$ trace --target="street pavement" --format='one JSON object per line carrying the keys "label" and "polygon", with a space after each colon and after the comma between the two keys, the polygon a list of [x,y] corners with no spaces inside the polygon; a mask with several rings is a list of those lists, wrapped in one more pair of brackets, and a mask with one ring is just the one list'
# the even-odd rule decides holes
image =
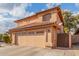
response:
{"label": "street pavement", "polygon": [[0,56],[79,56],[79,48],[71,48],[73,49],[65,48],[58,48],[54,49],[48,48],[39,48],[33,47],[19,46],[7,46],[3,47],[0,47]]}

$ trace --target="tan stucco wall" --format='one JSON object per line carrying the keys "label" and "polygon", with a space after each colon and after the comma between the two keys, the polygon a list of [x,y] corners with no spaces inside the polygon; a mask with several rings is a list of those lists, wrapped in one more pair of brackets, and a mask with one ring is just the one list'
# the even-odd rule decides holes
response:
{"label": "tan stucco wall", "polygon": [[11,36],[12,40],[12,44],[16,43],[15,42],[15,33],[12,33]]}
{"label": "tan stucco wall", "polygon": [[42,17],[41,16],[37,18],[36,16],[36,19],[30,20],[28,18],[28,21],[24,21],[18,22],[17,27],[27,25],[29,24],[42,22]]}
{"label": "tan stucco wall", "polygon": [[54,22],[53,23],[57,21],[57,13],[52,13],[52,18],[51,16],[50,22]]}
{"label": "tan stucco wall", "polygon": [[22,22],[18,22],[17,27],[22,26],[26,24],[28,24],[28,22],[24,21],[20,21]]}
{"label": "tan stucco wall", "polygon": [[26,25],[37,22],[38,23],[39,22],[43,22],[42,19],[43,19],[42,16],[49,13],[52,13],[52,16],[49,22],[53,22],[57,21],[57,16],[58,16],[57,12],[51,11],[53,12],[49,11],[51,12],[46,12],[43,14],[39,15],[35,18],[30,19],[26,20],[24,20],[20,22],[17,23],[17,27],[21,26]]}

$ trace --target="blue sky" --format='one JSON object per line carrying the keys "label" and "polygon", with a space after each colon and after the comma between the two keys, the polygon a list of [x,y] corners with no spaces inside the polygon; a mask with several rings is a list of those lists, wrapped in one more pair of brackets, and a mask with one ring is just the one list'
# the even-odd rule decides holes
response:
{"label": "blue sky", "polygon": [[[66,9],[71,10],[73,12],[79,11],[79,5],[74,3],[64,3],[60,4],[57,5],[60,5],[61,9],[65,10]],[[35,3],[37,4],[33,3],[31,7],[27,9],[30,11],[37,12],[41,10],[42,9],[48,9],[48,8],[44,2],[44,4],[42,3]],[[52,7],[56,6],[56,4],[52,4],[51,3]]]}
{"label": "blue sky", "polygon": [[74,4],[70,3],[64,3],[66,4],[61,4],[61,9],[64,9],[62,10],[66,9],[71,10],[69,11],[75,12],[79,11],[79,4],[76,4],[72,3]]}
{"label": "blue sky", "polygon": [[[79,4],[71,3],[63,3],[61,4],[57,4],[60,5],[61,9],[63,10],[67,9],[72,11],[73,12],[79,11],[79,7],[78,9],[79,5]],[[32,3],[32,6],[28,7],[29,12],[30,11],[37,12],[41,11],[41,9],[48,9],[48,6],[47,8],[46,3]],[[51,4],[52,7],[56,6],[56,4]]]}
{"label": "blue sky", "polygon": [[47,9],[52,8],[56,6],[60,5],[60,8],[63,10],[68,10],[76,14],[79,14],[79,4],[75,3],[62,3],[64,4],[60,3],[28,3],[30,4],[26,3],[27,4],[23,3],[0,3],[0,33],[6,32],[7,31],[12,28],[16,27],[16,24],[13,22],[16,20],[24,18],[32,15],[36,13]]}

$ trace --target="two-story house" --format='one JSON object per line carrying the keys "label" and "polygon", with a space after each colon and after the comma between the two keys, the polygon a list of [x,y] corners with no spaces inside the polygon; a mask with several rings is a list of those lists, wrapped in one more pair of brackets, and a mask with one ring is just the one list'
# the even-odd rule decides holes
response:
{"label": "two-story house", "polygon": [[31,16],[27,17],[23,19],[18,20],[14,21],[17,23],[17,27],[10,30],[10,34],[12,39],[12,43],[15,44],[22,46],[28,46],[41,47],[45,47],[43,48],[48,47],[53,47],[53,48],[57,47],[57,33],[59,33],[63,32],[63,20],[61,12],[61,9],[59,7],[55,7],[44,11],[39,12]]}

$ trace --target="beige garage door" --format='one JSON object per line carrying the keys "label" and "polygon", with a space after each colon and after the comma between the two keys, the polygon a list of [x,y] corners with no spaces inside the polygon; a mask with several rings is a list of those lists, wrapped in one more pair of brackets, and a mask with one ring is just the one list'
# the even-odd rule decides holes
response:
{"label": "beige garage door", "polygon": [[33,31],[31,32],[19,32],[21,33],[17,34],[18,44],[24,46],[28,46],[41,47],[45,47],[45,35],[44,31],[35,31],[37,32]]}

